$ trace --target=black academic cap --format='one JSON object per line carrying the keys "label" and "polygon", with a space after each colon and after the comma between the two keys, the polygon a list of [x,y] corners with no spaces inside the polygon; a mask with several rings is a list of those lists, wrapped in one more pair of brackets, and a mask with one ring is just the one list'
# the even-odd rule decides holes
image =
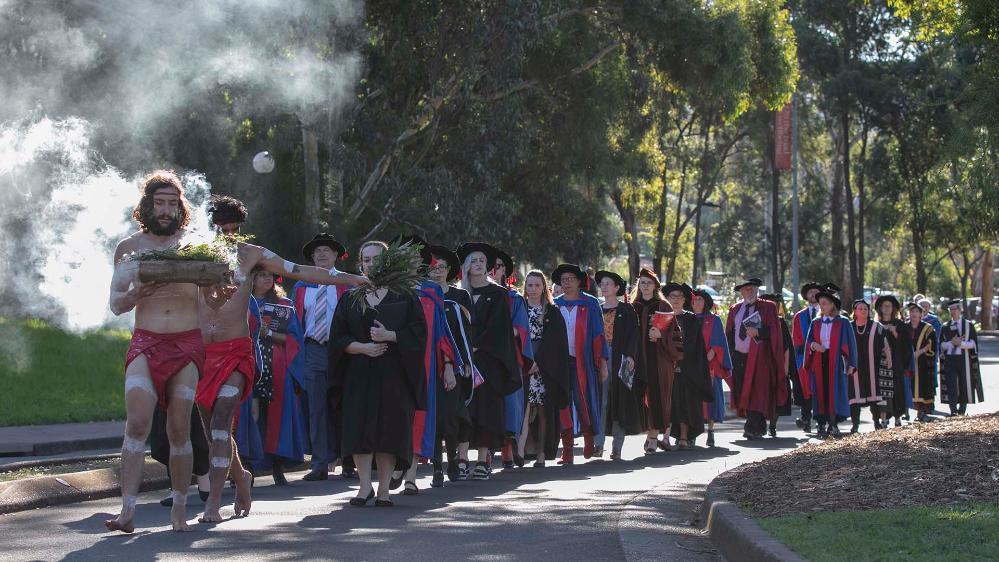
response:
{"label": "black academic cap", "polygon": [[[576,276],[579,280],[581,284],[585,285],[587,282],[587,277],[580,267],[578,265],[563,263],[558,266],[553,270],[551,279],[553,280],[553,283],[560,284],[561,278],[565,273],[570,273]],[[583,290],[585,287],[581,287]]]}
{"label": "black academic cap", "polygon": [[802,285],[799,292],[800,296],[805,298],[808,292],[814,289],[816,290],[820,290],[823,288],[820,284],[813,282],[809,282]]}
{"label": "black academic cap", "polygon": [[764,284],[762,280],[758,278],[750,278],[735,286],[734,289],[735,292],[739,292],[743,287],[750,286],[754,286],[758,287]]}
{"label": "black academic cap", "polygon": [[482,252],[486,257],[488,265],[487,270],[490,269],[495,262],[497,255],[497,249],[487,243],[479,242],[471,242],[459,245],[455,251],[462,264],[470,254],[476,252]]}
{"label": "black academic cap", "polygon": [[317,233],[314,238],[303,246],[302,252],[308,263],[312,263],[312,255],[316,248],[322,246],[326,246],[330,248],[336,253],[337,259],[344,259],[349,257],[345,247],[330,234],[326,233]]}
{"label": "black academic cap", "polygon": [[438,245],[430,245],[429,250],[433,257],[441,259],[445,261],[449,267],[449,271],[446,280],[451,281],[457,278],[461,268],[460,261],[456,253],[444,246]]}
{"label": "black academic cap", "polygon": [[614,283],[618,285],[617,296],[624,296],[626,293],[627,284],[619,274],[605,270],[600,270],[595,273],[595,282],[598,286],[603,278],[607,277],[613,280]]}
{"label": "black academic cap", "polygon": [[840,298],[836,296],[833,292],[826,290],[821,290],[816,296],[816,300],[823,298],[827,299],[835,305],[837,309],[841,309],[841,302]]}
{"label": "black academic cap", "polygon": [[884,302],[891,302],[896,310],[901,310],[901,304],[895,296],[891,295],[880,295],[876,300],[874,306],[875,310],[880,310],[881,304]]}

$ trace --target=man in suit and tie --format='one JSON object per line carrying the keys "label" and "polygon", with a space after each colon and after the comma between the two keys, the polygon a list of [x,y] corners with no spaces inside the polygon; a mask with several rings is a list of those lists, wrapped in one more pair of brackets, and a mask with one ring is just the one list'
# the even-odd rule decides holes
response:
{"label": "man in suit and tie", "polygon": [[[338,424],[334,414],[330,410],[327,399],[328,378],[327,373],[328,356],[327,347],[333,314],[338,300],[349,287],[335,287],[299,282],[293,288],[293,299],[305,336],[305,398],[303,402],[308,426],[309,443],[311,447],[311,471],[302,478],[307,481],[328,480],[329,467],[339,456]],[[336,260],[348,257],[344,246],[328,233],[319,233],[303,247],[303,254],[309,263],[334,272]],[[344,467],[344,476],[349,477],[353,467]]]}

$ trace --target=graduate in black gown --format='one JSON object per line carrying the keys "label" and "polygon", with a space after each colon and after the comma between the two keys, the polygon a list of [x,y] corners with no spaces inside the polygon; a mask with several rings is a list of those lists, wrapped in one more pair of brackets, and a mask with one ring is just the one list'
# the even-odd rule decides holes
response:
{"label": "graduate in black gown", "polygon": [[472,422],[465,402],[471,395],[472,387],[471,370],[467,367],[472,346],[468,339],[471,332],[471,297],[464,289],[451,285],[457,278],[461,266],[457,254],[444,246],[432,245],[429,248],[433,258],[428,276],[440,285],[444,292],[445,310],[450,332],[466,367],[458,378],[458,384],[449,391],[444,389],[442,380],[438,380],[437,425],[438,439],[436,445],[432,487],[443,486],[443,450],[447,451],[448,457],[447,474],[451,481],[467,478],[468,474],[467,464],[469,444],[472,434]]}
{"label": "graduate in black gown", "polygon": [[688,443],[704,432],[705,424],[702,403],[714,401],[706,344],[703,338],[703,318],[699,318],[689,309],[692,293],[691,288],[685,284],[671,282],[664,285],[663,292],[675,312],[674,325],[679,329],[673,331],[677,359],[672,389],[670,434],[676,441],[676,449],[683,450],[688,448]]}
{"label": "graduate in black gown", "polygon": [[487,274],[496,257],[495,249],[485,243],[467,243],[460,246],[456,252],[462,264],[462,285],[472,296],[472,333],[470,337],[473,349],[472,364],[485,381],[473,389],[471,401],[468,406],[473,425],[471,447],[478,449],[478,459],[470,478],[477,480],[488,480],[491,470],[488,460],[491,455],[490,450],[498,450],[503,446],[506,432],[505,415],[505,397],[521,388],[522,382],[506,289],[491,281]]}
{"label": "graduate in black gown", "polygon": [[567,358],[569,353],[565,322],[558,308],[554,303],[545,274],[538,270],[532,270],[526,275],[524,289],[527,308],[529,332],[528,337],[532,349],[534,360],[529,372],[526,393],[526,410],[518,444],[519,456],[526,457],[533,454],[536,468],[544,467],[547,460],[555,457],[560,437],[560,411],[568,406],[570,366]]}
{"label": "graduate in black gown", "polygon": [[917,420],[922,422],[929,421],[929,416],[933,410],[935,400],[936,386],[935,364],[937,360],[937,352],[938,346],[935,328],[923,319],[924,312],[921,306],[914,302],[909,302],[906,307],[909,322],[908,326],[911,331],[914,355],[911,364],[911,369],[907,369],[907,375],[911,381],[911,386],[913,394],[913,405],[917,411]]}
{"label": "graduate in black gown", "polygon": [[644,403],[644,397],[647,386],[644,375],[636,366],[640,340],[638,318],[633,307],[622,298],[626,295],[627,284],[618,274],[608,271],[596,271],[595,281],[604,299],[602,306],[605,336],[611,348],[611,368],[607,382],[604,386],[604,435],[597,438],[597,449],[602,451],[605,435],[613,435],[611,460],[619,460],[626,435],[646,434],[648,413]]}
{"label": "graduate in black gown", "polygon": [[905,372],[908,368],[913,355],[911,331],[907,323],[903,322],[900,315],[901,306],[897,298],[891,295],[882,295],[875,300],[875,309],[879,316],[879,320],[885,331],[886,342],[891,352],[890,381],[888,378],[889,370],[882,369],[879,373],[879,387],[884,403],[881,413],[883,427],[887,427],[888,417],[895,417],[895,427],[901,426],[901,417],[906,414],[911,401],[906,387]]}
{"label": "graduate in black gown", "polygon": [[[350,500],[351,505],[363,506],[375,493],[371,480],[372,461],[376,464],[379,482],[376,505],[391,506],[389,487],[393,470],[407,470],[413,457],[412,430],[415,411],[424,408],[426,395],[424,357],[427,333],[423,312],[416,295],[394,294],[383,288],[364,296],[369,306],[364,312],[354,301],[354,295],[349,293],[338,301],[332,321],[329,344],[329,367],[332,399],[342,412],[343,433],[341,456],[353,455],[360,482],[359,494]],[[363,272],[369,271],[374,258],[387,249],[383,242],[366,242],[360,249],[361,268]]]}
{"label": "graduate in black gown", "polygon": [[859,298],[853,304],[853,316],[851,321],[857,345],[858,360],[857,371],[848,381],[848,396],[851,409],[852,426],[851,433],[858,433],[860,424],[861,410],[865,407],[869,407],[876,430],[882,429],[879,403],[883,401],[878,386],[878,373],[881,368],[887,369],[891,362],[890,353],[886,340],[887,332],[872,315],[869,303]]}
{"label": "graduate in black gown", "polygon": [[978,340],[974,323],[964,318],[960,300],[953,300],[946,303],[952,319],[942,326],[940,341],[941,356],[940,373],[941,371],[940,386],[941,401],[949,405],[951,415],[965,415],[967,404],[985,401],[977,348]]}

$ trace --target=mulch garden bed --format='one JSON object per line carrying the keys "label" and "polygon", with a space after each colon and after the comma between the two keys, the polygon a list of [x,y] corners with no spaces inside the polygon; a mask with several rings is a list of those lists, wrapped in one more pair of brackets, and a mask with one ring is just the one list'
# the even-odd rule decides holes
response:
{"label": "mulch garden bed", "polygon": [[721,476],[718,481],[725,486],[729,498],[758,518],[798,513],[957,504],[975,501],[999,503],[999,414],[975,416],[948,418],[938,421],[848,436],[841,439],[807,444],[787,454],[744,466]]}

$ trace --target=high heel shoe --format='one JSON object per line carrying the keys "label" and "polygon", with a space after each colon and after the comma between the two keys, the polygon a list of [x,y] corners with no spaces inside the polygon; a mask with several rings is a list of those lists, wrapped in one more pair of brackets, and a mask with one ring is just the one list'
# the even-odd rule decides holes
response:
{"label": "high heel shoe", "polygon": [[366,505],[368,501],[375,497],[375,492],[373,488],[372,489],[366,498],[356,497],[349,499],[349,505],[357,507],[361,507]]}

